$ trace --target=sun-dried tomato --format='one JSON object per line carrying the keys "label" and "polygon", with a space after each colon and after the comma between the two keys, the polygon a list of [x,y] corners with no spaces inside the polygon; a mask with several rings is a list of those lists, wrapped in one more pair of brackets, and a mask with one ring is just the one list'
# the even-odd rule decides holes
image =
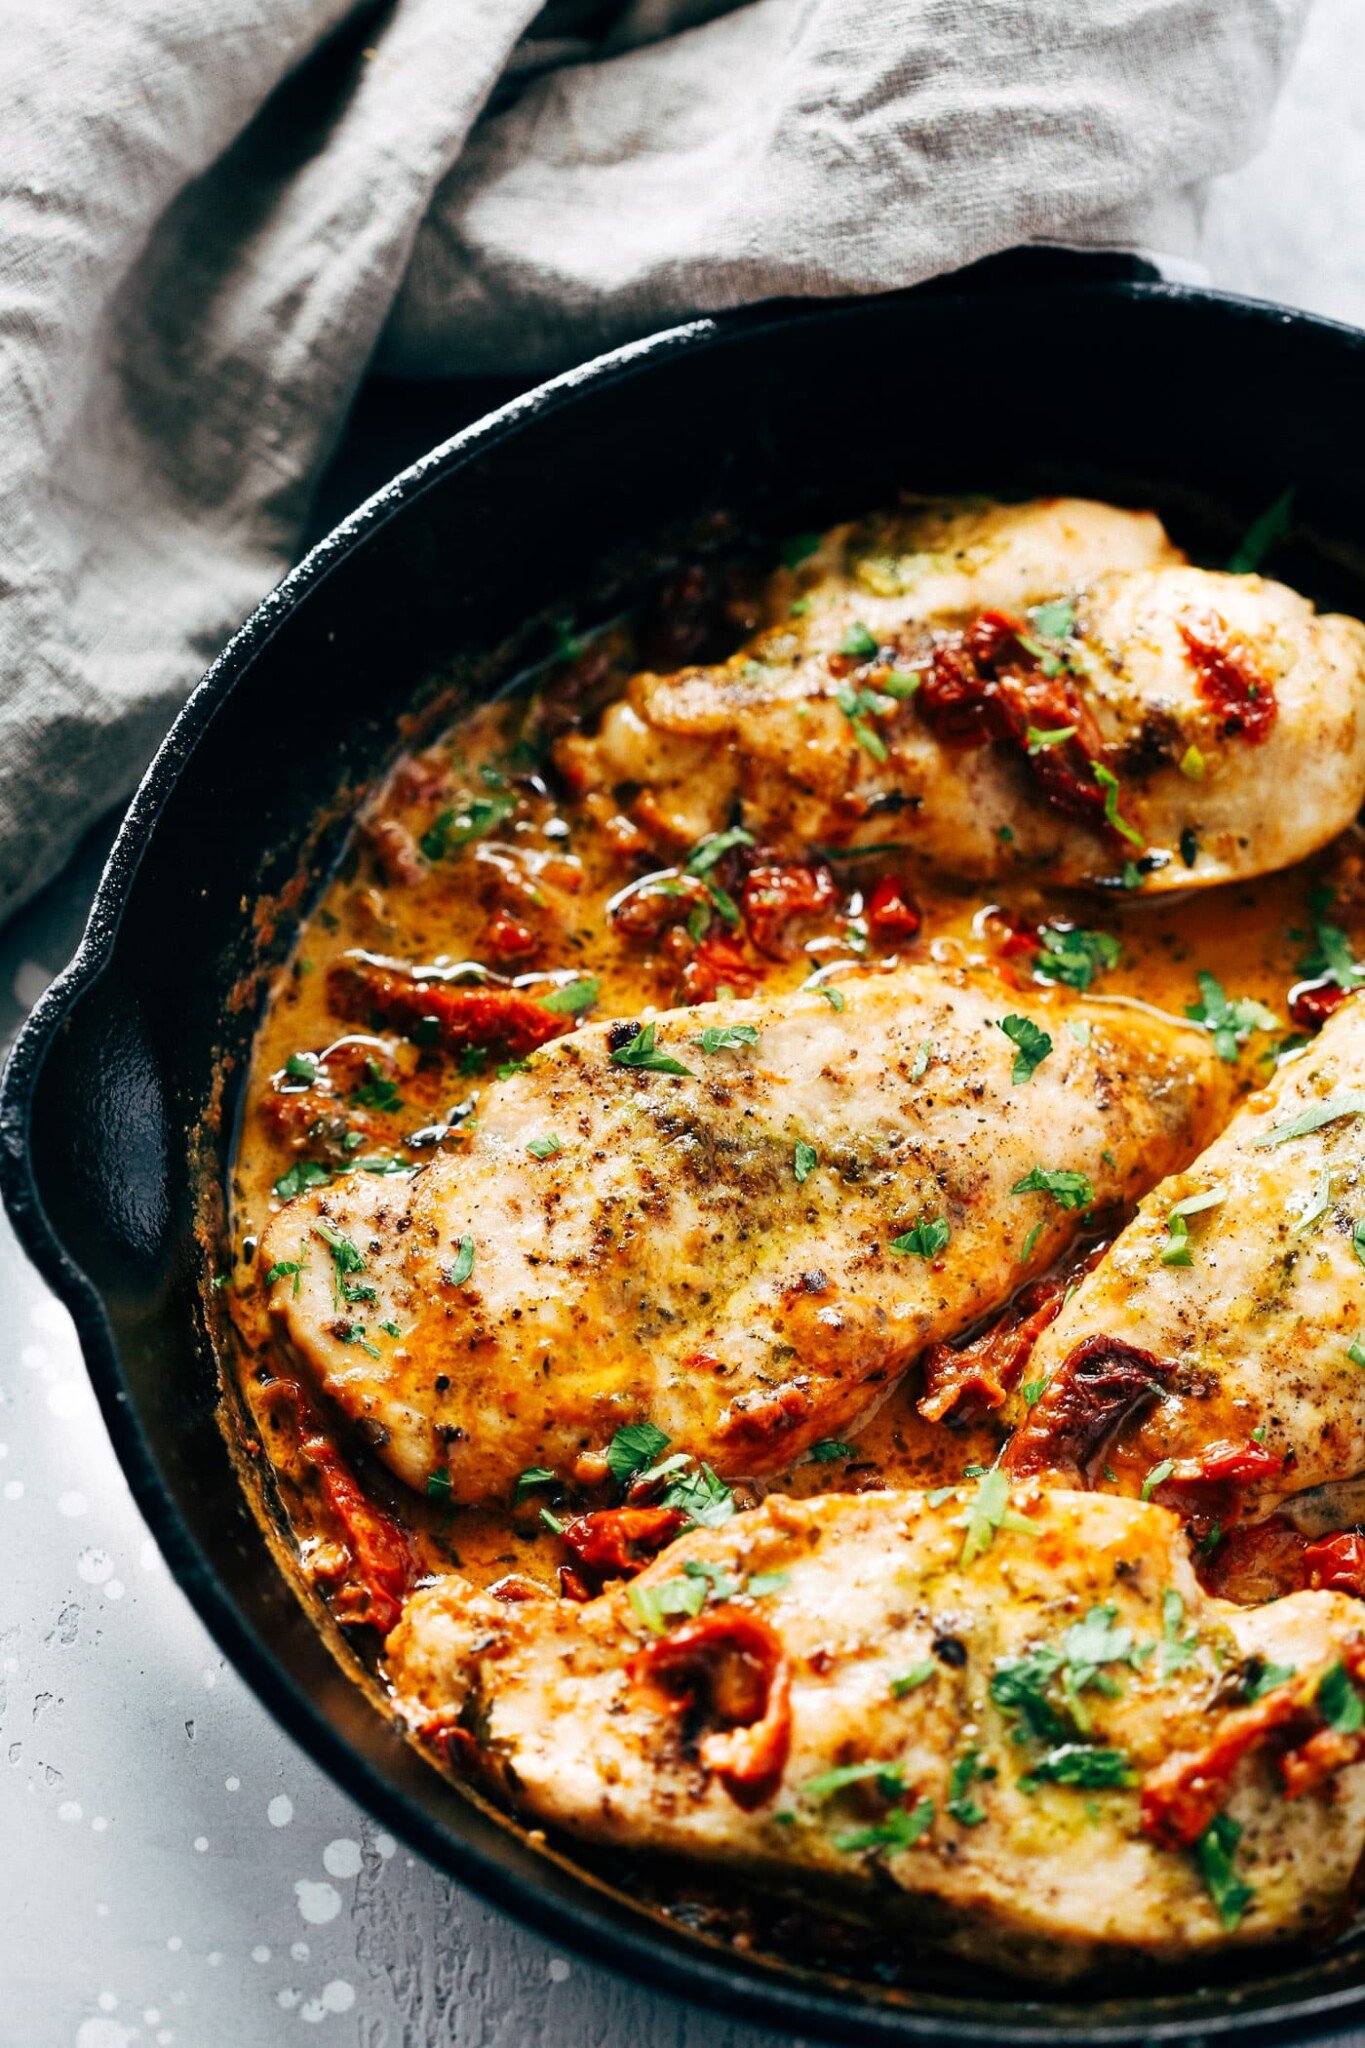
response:
{"label": "sun-dried tomato", "polygon": [[377,868],[383,881],[392,886],[416,886],[425,879],[427,871],[412,833],[402,821],[394,818],[377,818],[362,825],[362,835],[370,847]]}
{"label": "sun-dried tomato", "polygon": [[562,1541],[573,1554],[580,1571],[600,1581],[633,1575],[643,1569],[655,1554],[687,1525],[687,1516],[675,1508],[651,1506],[604,1509],[575,1517],[563,1528]]}
{"label": "sun-dried tomato", "polygon": [[1212,611],[1187,615],[1176,621],[1196,671],[1196,690],[1218,717],[1224,736],[1243,735],[1252,744],[1264,743],[1275,723],[1278,707],[1273,684],[1254,668],[1250,649],[1235,642],[1224,619]]}
{"label": "sun-dried tomato", "polygon": [[885,875],[877,881],[868,900],[865,915],[869,930],[875,938],[884,941],[915,936],[923,923],[921,914],[908,893],[907,885],[897,876]]}
{"label": "sun-dried tomato", "polygon": [[334,1013],[352,1021],[367,1022],[376,1019],[424,1043],[427,1033],[447,1051],[471,1047],[504,1049],[518,1058],[572,1027],[572,1018],[549,1011],[522,990],[479,985],[463,987],[444,982],[421,980],[404,970],[345,958],[332,966],[327,977],[328,1002]]}
{"label": "sun-dried tomato", "polygon": [[[1105,816],[1106,795],[1093,772],[1104,751],[1098,727],[1064,667],[1045,675],[1042,662],[1029,646],[1027,628],[1004,614],[984,611],[967,629],[935,635],[930,665],[914,701],[919,714],[941,739],[972,744],[1005,743],[1015,752],[1051,806],[1111,838],[1116,837]],[[1030,749],[1030,733],[1069,733],[1064,739]]]}
{"label": "sun-dried tomato", "polygon": [[[1286,1797],[1301,1797],[1365,1754],[1365,1731],[1346,1734],[1324,1725],[1322,1709],[1300,1680],[1292,1676],[1253,1703],[1225,1714],[1210,1741],[1199,1749],[1174,1752],[1147,1774],[1141,1787],[1140,1806],[1142,1829],[1160,1846],[1175,1850],[1195,1843],[1226,1803],[1234,1773],[1247,1754],[1267,1747],[1275,1756]],[[1365,1636],[1344,1644],[1341,1658],[1353,1682],[1358,1682],[1365,1667]]]}
{"label": "sun-dried tomato", "polygon": [[1313,981],[1299,984],[1290,992],[1289,1007],[1291,1019],[1300,1029],[1317,1030],[1346,1001],[1350,992],[1333,982]]}
{"label": "sun-dried tomato", "polygon": [[538,950],[540,942],[536,932],[501,908],[494,912],[483,932],[481,942],[481,949],[496,960],[503,961],[525,959]]}
{"label": "sun-dried tomato", "polygon": [[369,1500],[347,1464],[323,1430],[309,1400],[297,1382],[281,1379],[264,1391],[266,1408],[287,1415],[297,1434],[297,1454],[317,1473],[323,1501],[347,1554],[347,1563],[333,1576],[336,1582],[330,1603],[335,1617],[345,1626],[371,1626],[383,1637],[396,1625],[415,1574],[415,1563],[403,1529]]}
{"label": "sun-dried tomato", "polygon": [[648,879],[614,899],[609,914],[614,931],[636,943],[655,942],[671,926],[684,923],[696,909],[708,909],[709,901],[705,887],[698,877],[670,877],[665,881]]}
{"label": "sun-dried tomato", "polygon": [[839,899],[832,874],[826,866],[802,863],[761,863],[750,870],[743,883],[741,902],[746,925],[755,946],[769,957],[783,959],[795,949],[790,927],[798,921],[822,916],[831,910]]}
{"label": "sun-dried tomato", "polygon": [[1337,1590],[1365,1598],[1365,1535],[1357,1529],[1332,1535],[1309,1544],[1302,1556],[1301,1582],[1304,1587]]}
{"label": "sun-dried tomato", "polygon": [[1270,1450],[1265,1444],[1249,1440],[1238,1443],[1221,1442],[1206,1446],[1196,1456],[1176,1461],[1169,1476],[1173,1484],[1217,1484],[1225,1482],[1247,1483],[1276,1475],[1284,1469],[1286,1460],[1283,1454]]}
{"label": "sun-dried tomato", "polygon": [[1202,1584],[1209,1593],[1242,1605],[1259,1605],[1303,1588],[1306,1539],[1283,1518],[1274,1517],[1252,1524],[1219,1529],[1217,1540],[1196,1550],[1194,1562]]}
{"label": "sun-dried tomato", "polygon": [[750,959],[736,943],[725,937],[713,935],[703,940],[681,974],[682,1000],[689,1005],[715,1000],[722,989],[727,989],[735,996],[747,996],[764,977],[765,970]]}
{"label": "sun-dried tomato", "polygon": [[1314,1732],[1311,1711],[1305,1708],[1299,1685],[1289,1680],[1249,1706],[1234,1709],[1224,1715],[1209,1742],[1200,1749],[1175,1751],[1147,1773],[1142,1783],[1140,1805],[1143,1831],[1162,1848],[1178,1849],[1196,1842],[1227,1801],[1231,1777],[1245,1756],[1264,1745],[1280,1730],[1305,1738]]}
{"label": "sun-dried tomato", "polygon": [[1172,1370],[1171,1364],[1123,1340],[1098,1333],[1080,1342],[1067,1356],[1008,1445],[1002,1463],[1016,1477],[1048,1470],[1066,1474],[1082,1485],[1088,1482],[1090,1465],[1106,1443],[1129,1417],[1156,1396]]}
{"label": "sun-dried tomato", "polygon": [[1009,1310],[971,1343],[959,1348],[937,1343],[924,1355],[923,1366],[925,1392],[917,1404],[920,1415],[933,1422],[968,1407],[976,1411],[998,1409],[1019,1381],[1037,1339],[1060,1312],[1067,1290],[1067,1283],[1039,1282],[1023,1290]]}
{"label": "sun-dried tomato", "polygon": [[644,1648],[631,1660],[630,1677],[657,1704],[674,1713],[697,1710],[722,1725],[702,1738],[698,1749],[703,1765],[715,1772],[734,1803],[750,1812],[772,1797],[781,1783],[791,1743],[790,1668],[781,1638],[768,1621],[739,1607],[725,1607],[707,1612]]}

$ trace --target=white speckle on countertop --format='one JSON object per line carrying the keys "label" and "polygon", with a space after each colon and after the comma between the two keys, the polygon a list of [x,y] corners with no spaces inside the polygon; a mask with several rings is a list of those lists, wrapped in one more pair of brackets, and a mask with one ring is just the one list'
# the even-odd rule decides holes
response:
{"label": "white speckle on countertop", "polygon": [[293,1801],[285,1794],[279,1794],[272,1798],[267,1807],[267,1819],[273,1828],[284,1828],[290,1824],[294,1815]]}
{"label": "white speckle on countertop", "polygon": [[333,1885],[326,1881],[295,1880],[294,1888],[300,1916],[309,1924],[319,1926],[327,1924],[336,1918],[342,1909],[342,1898]]}
{"label": "white speckle on countertop", "polygon": [[348,1879],[358,1875],[362,1867],[362,1858],[359,1843],[353,1839],[342,1837],[329,1842],[324,1850],[322,1859],[324,1867],[330,1876],[340,1879]]}

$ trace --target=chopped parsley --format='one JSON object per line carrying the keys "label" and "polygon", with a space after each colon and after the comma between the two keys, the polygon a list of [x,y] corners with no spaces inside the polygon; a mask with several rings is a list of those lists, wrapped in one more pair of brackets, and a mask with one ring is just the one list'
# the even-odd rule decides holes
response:
{"label": "chopped parsley", "polygon": [[818,1164],[818,1154],[815,1147],[803,1140],[798,1140],[795,1145],[793,1157],[793,1166],[794,1176],[798,1184],[803,1184]]}
{"label": "chopped parsley", "polygon": [[688,873],[703,876],[709,873],[726,854],[735,848],[754,845],[753,835],[743,828],[736,826],[721,832],[705,835],[691,850],[685,864]]}
{"label": "chopped parsley", "polygon": [[1167,1242],[1160,1248],[1159,1257],[1163,1265],[1187,1267],[1193,1264],[1188,1219],[1217,1207],[1227,1200],[1227,1190],[1217,1187],[1185,1198],[1172,1206],[1167,1215]]}
{"label": "chopped parsley", "polygon": [[371,1109],[383,1113],[391,1113],[403,1109],[403,1100],[397,1083],[385,1076],[381,1067],[373,1058],[367,1058],[365,1065],[366,1081],[350,1093],[349,1100],[352,1105]]}
{"label": "chopped parsley", "polygon": [[1144,1479],[1140,1491],[1140,1497],[1143,1502],[1150,1502],[1156,1489],[1170,1477],[1174,1469],[1174,1462],[1168,1457],[1152,1467]]}
{"label": "chopped parsley", "polygon": [[511,795],[475,797],[459,810],[452,808],[442,811],[419,840],[420,851],[433,863],[483,836],[507,818],[516,806]]}
{"label": "chopped parsley", "polygon": [[896,1254],[917,1256],[928,1260],[934,1257],[947,1246],[951,1237],[951,1227],[943,1216],[922,1216],[911,1229],[889,1241],[888,1249]]}
{"label": "chopped parsley", "polygon": [[1186,1016],[1210,1030],[1218,1056],[1228,1062],[1236,1062],[1239,1048],[1255,1030],[1268,1031],[1277,1028],[1279,1020],[1265,1006],[1251,998],[1229,999],[1213,974],[1201,971],[1196,977],[1200,992],[1200,1002],[1186,1005]]}
{"label": "chopped parsley", "polygon": [[1020,1658],[1000,1665],[990,1680],[990,1697],[1004,1712],[1019,1715],[1021,1725],[1015,1732],[1015,1739],[1021,1741],[1030,1736],[1049,1744],[1067,1741],[1074,1732],[1069,1721],[1047,1698],[1048,1685],[1065,1664],[1064,1655],[1049,1645],[1038,1645]]}
{"label": "chopped parsley", "polygon": [[1184,1616],[1184,1603],[1182,1595],[1174,1588],[1167,1588],[1162,1595],[1162,1641],[1160,1647],[1159,1671],[1162,1679],[1168,1679],[1189,1663],[1196,1653],[1199,1640],[1196,1630],[1183,1637],[1180,1632]]}
{"label": "chopped parsley", "polygon": [[1020,1085],[1028,1082],[1041,1064],[1053,1050],[1053,1039],[1030,1018],[1011,1013],[1002,1020],[999,1027],[1016,1048],[1011,1077],[1012,1085]]}
{"label": "chopped parsley", "polygon": [[830,1462],[855,1455],[855,1447],[842,1441],[834,1439],[822,1439],[812,1444],[809,1453],[810,1458],[816,1462]]}
{"label": "chopped parsley", "polygon": [[1350,992],[1365,986],[1365,968],[1355,960],[1352,945],[1346,933],[1334,924],[1318,922],[1313,925],[1314,946],[1297,964],[1297,972],[1306,977],[1318,980],[1327,980],[1343,991]]}
{"label": "chopped parsley", "polygon": [[[272,1265],[265,1275],[265,1285],[270,1286],[280,1279],[293,1276],[292,1298],[299,1298],[301,1287],[301,1273],[306,1267],[306,1262],[299,1260],[282,1260]],[[231,1276],[223,1276],[224,1282]]]}
{"label": "chopped parsley", "polygon": [[660,1504],[681,1511],[694,1523],[709,1527],[719,1527],[733,1516],[736,1510],[732,1492],[708,1465],[698,1461],[688,1470],[671,1479],[660,1496]]}
{"label": "chopped parsley", "polygon": [[333,1265],[333,1288],[335,1301],[353,1304],[364,1301],[373,1302],[376,1298],[373,1288],[354,1282],[349,1276],[364,1272],[364,1258],[352,1240],[324,1218],[314,1224],[314,1232],[327,1245]]}
{"label": "chopped parsley", "polygon": [[1053,599],[1033,608],[1030,613],[1031,622],[1037,634],[1045,639],[1062,641],[1071,637],[1075,629],[1075,611],[1073,603],[1067,599]]}
{"label": "chopped parsley", "polygon": [[1344,1663],[1338,1659],[1322,1676],[1316,1692],[1317,1703],[1328,1725],[1341,1734],[1357,1734],[1365,1724],[1365,1701],[1352,1681]]}
{"label": "chopped parsley", "polygon": [[1359,1334],[1346,1346],[1346,1355],[1356,1366],[1365,1367],[1365,1337]]}
{"label": "chopped parsley", "polygon": [[452,1287],[461,1287],[468,1281],[473,1272],[475,1255],[475,1244],[472,1236],[466,1235],[457,1240],[455,1257],[444,1271],[442,1276]]}
{"label": "chopped parsley", "polygon": [[933,1056],[934,1049],[931,1041],[926,1040],[921,1042],[908,1070],[907,1078],[910,1083],[917,1083],[925,1074]]}
{"label": "chopped parsley", "polygon": [[759,1031],[755,1026],[743,1024],[706,1027],[694,1041],[704,1053],[710,1055],[725,1050],[756,1046],[759,1041]]}
{"label": "chopped parsley", "polygon": [[513,1505],[521,1505],[529,1494],[545,1486],[557,1484],[557,1475],[546,1467],[530,1467],[519,1474],[515,1483],[513,1495]]}
{"label": "chopped parsley", "polygon": [[543,1160],[551,1158],[559,1154],[563,1149],[558,1136],[552,1133],[544,1137],[527,1141],[526,1151],[538,1159]]}
{"label": "chopped parsley", "polygon": [[784,1570],[775,1572],[754,1574],[749,1577],[743,1589],[749,1598],[759,1599],[767,1597],[785,1587],[789,1582],[790,1574]]}
{"label": "chopped parsley", "polygon": [[680,1076],[695,1077],[692,1070],[670,1056],[656,1050],[656,1025],[650,1023],[643,1026],[628,1043],[612,1051],[609,1056],[611,1062],[625,1067]]}
{"label": "chopped parsley", "polygon": [[1095,783],[1105,792],[1104,815],[1107,823],[1132,843],[1140,847],[1144,844],[1142,834],[1120,816],[1118,807],[1119,799],[1119,781],[1112,771],[1102,764],[1096,763],[1093,767]]}
{"label": "chopped parsley", "polygon": [[290,1200],[309,1189],[329,1183],[332,1176],[326,1168],[314,1161],[299,1160],[273,1183],[273,1193],[281,1200]]}
{"label": "chopped parsley", "polygon": [[899,1699],[916,1690],[935,1676],[938,1669],[936,1661],[931,1657],[911,1666],[900,1676],[891,1681],[890,1690],[893,1697]]}
{"label": "chopped parsley", "polygon": [[1050,1170],[1037,1165],[1012,1186],[1012,1195],[1041,1193],[1053,1196],[1064,1210],[1071,1211],[1090,1207],[1095,1199],[1091,1181],[1083,1172],[1066,1169]]}
{"label": "chopped parsley", "polygon": [[651,1421],[623,1425],[617,1429],[607,1450],[607,1463],[613,1479],[623,1487],[656,1462],[671,1440],[668,1435]]}
{"label": "chopped parsley", "polygon": [[818,1805],[850,1785],[875,1780],[878,1788],[887,1798],[893,1798],[903,1790],[903,1769],[900,1764],[883,1760],[871,1760],[833,1768],[807,1781],[801,1789],[803,1798]]}
{"label": "chopped parsley", "polygon": [[1025,1265],[1030,1259],[1045,1226],[1041,1219],[1032,1226],[1027,1234],[1020,1252],[1020,1262]]}
{"label": "chopped parsley", "polygon": [[1036,1533],[1029,1519],[1010,1508],[1009,1477],[1000,1469],[991,1469],[980,1478],[975,1496],[965,1516],[966,1531],[959,1561],[966,1566],[989,1550],[998,1531],[1003,1530],[1032,1535]]}
{"label": "chopped parsley", "polygon": [[[1204,755],[1197,745],[1191,743],[1186,749],[1178,765],[1180,773],[1188,779],[1195,781],[1203,781],[1205,774],[1206,765]],[[1187,866],[1193,865],[1193,861],[1185,861]]]}
{"label": "chopped parsley", "polygon": [[864,660],[874,657],[878,651],[879,642],[862,621],[855,621],[846,632],[840,644],[839,652],[847,657]]}
{"label": "chopped parsley", "polygon": [[1310,1134],[1335,1121],[1365,1114],[1365,1093],[1357,1090],[1343,1090],[1330,1095],[1285,1123],[1274,1127],[1254,1141],[1256,1149],[1271,1149],[1291,1140]]}
{"label": "chopped parsley", "polygon": [[320,1065],[319,1057],[315,1052],[291,1053],[285,1064],[284,1073],[290,1078],[310,1084],[317,1079]]}
{"label": "chopped parsley", "polygon": [[1045,923],[1039,930],[1040,951],[1034,963],[1034,978],[1049,982],[1061,982],[1081,992],[1089,989],[1097,974],[1115,968],[1121,957],[1120,943],[1107,932]]}
{"label": "chopped parsley", "polygon": [[898,1851],[914,1846],[932,1826],[935,1810],[933,1800],[924,1797],[912,1807],[901,1806],[892,1809],[884,1822],[843,1834],[835,1838],[834,1845],[842,1854],[882,1848]]}
{"label": "chopped parsley", "polygon": [[1029,725],[1026,731],[1026,747],[1028,755],[1035,756],[1045,750],[1062,744],[1074,737],[1078,729],[1075,725],[1052,729],[1041,729]]}
{"label": "chopped parsley", "polygon": [[598,999],[600,988],[598,977],[580,977],[557,986],[546,995],[538,999],[542,1008],[557,1014],[578,1015],[594,1005]]}
{"label": "chopped parsley", "polygon": [[448,1471],[436,1471],[429,1475],[426,1484],[426,1494],[428,1498],[444,1505],[450,1505],[453,1500],[452,1484]]}
{"label": "chopped parsley", "polygon": [[699,1615],[707,1602],[708,1588],[704,1578],[690,1575],[648,1586],[635,1579],[628,1586],[628,1599],[637,1616],[652,1633],[659,1635],[666,1633],[669,1619],[684,1615],[692,1618]]}
{"label": "chopped parsley", "polygon": [[1244,1688],[1244,1698],[1249,1703],[1256,1703],[1269,1692],[1296,1676],[1296,1666],[1260,1662]]}
{"label": "chopped parsley", "polygon": [[981,1766],[978,1749],[970,1748],[953,1761],[949,1779],[949,1796],[946,1802],[946,1812],[963,1826],[972,1827],[982,1824],[987,1818],[985,1810],[974,1797],[969,1796],[968,1789],[974,1782],[994,1778],[996,1773],[993,1767]]}
{"label": "chopped parsley", "polygon": [[842,1013],[846,1005],[846,999],[842,991],[836,987],[822,983],[817,985],[817,991],[836,1013]]}
{"label": "chopped parsley", "polygon": [[1128,1786],[1135,1782],[1136,1775],[1127,1754],[1121,1749],[1090,1744],[1065,1743],[1047,1753],[1032,1764],[1027,1774],[1019,1779],[1020,1787],[1029,1792],[1041,1783],[1053,1783],[1093,1790]]}
{"label": "chopped parsley", "polygon": [[1243,1832],[1240,1825],[1225,1813],[1219,1813],[1197,1841],[1195,1851],[1202,1877],[1225,1929],[1232,1931],[1237,1928],[1254,1897],[1254,1891],[1235,1875],[1234,1852]]}

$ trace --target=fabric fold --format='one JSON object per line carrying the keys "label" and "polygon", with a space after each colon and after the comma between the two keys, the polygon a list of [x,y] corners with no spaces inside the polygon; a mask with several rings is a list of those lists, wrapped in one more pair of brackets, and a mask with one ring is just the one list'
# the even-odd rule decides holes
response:
{"label": "fabric fold", "polygon": [[691,313],[789,293],[861,292],[912,283],[1024,241],[1107,247],[1191,239],[1201,182],[1257,147],[1307,0],[1036,0],[972,9],[955,0],[552,0],[406,0],[359,8],[337,0],[66,0],[61,8],[1,0],[5,149],[0,167],[0,915],[56,871],[88,823],[129,790],[197,674],[293,558],[319,477],[370,362],[400,375],[539,374]]}

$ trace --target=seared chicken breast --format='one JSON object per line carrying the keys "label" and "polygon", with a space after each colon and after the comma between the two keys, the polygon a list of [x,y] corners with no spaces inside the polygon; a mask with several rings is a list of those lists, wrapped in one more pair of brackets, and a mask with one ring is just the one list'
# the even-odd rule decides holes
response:
{"label": "seared chicken breast", "polygon": [[456,1502],[500,1496],[530,1466],[566,1472],[625,1423],[649,1418],[673,1444],[731,1476],[770,1474],[865,1414],[926,1345],[953,1337],[1058,1256],[1088,1211],[1125,1203],[1198,1149],[1225,1109],[1225,1073],[1206,1034],[1132,1002],[1010,986],[993,974],[914,966],[762,1001],[730,1001],[662,1014],[649,1024],[596,1022],[534,1052],[525,1070],[487,1088],[468,1145],[407,1179],[350,1177],[290,1201],[264,1233],[257,1260],[280,1335],[398,1476],[419,1489],[437,1474]]}
{"label": "seared chicken breast", "polygon": [[1032,1407],[1015,1395],[1016,1433],[1006,1457],[1015,1471],[1050,1471],[1209,1504],[1208,1519],[1259,1518],[1299,1491],[1365,1474],[1365,1000],[1359,995],[1337,1011],[1313,1043],[1252,1098],[1195,1164],[1159,1185],[1037,1343],[1025,1375]]}
{"label": "seared chicken breast", "polygon": [[448,1577],[413,1595],[386,1651],[400,1710],[421,1733],[491,1779],[527,1818],[603,1843],[670,1852],[773,1876],[875,1895],[879,1913],[900,1913],[917,1938],[1042,1978],[1063,1978],[1122,1959],[1171,1960],[1328,1929],[1344,1920],[1365,1834],[1361,1674],[1365,1645],[1360,1606],[1342,1594],[1305,1592],[1251,1613],[1203,1595],[1174,1514],[1116,1497],[1007,1485],[999,1471],[940,1496],[907,1493],[768,1500],[761,1509],[679,1539],[640,1576],[582,1607],[511,1583],[503,1600]]}
{"label": "seared chicken breast", "polygon": [[1365,798],[1365,625],[1341,616],[1318,616],[1309,602],[1278,583],[1188,566],[1152,518],[1077,500],[1049,500],[1025,506],[930,510],[834,533],[798,572],[781,572],[774,593],[775,619],[723,664],[637,675],[591,735],[568,735],[557,748],[559,768],[579,790],[614,791],[647,829],[682,846],[739,819],[760,843],[781,852],[890,843],[961,876],[996,882],[1036,874],[1055,884],[1116,884],[1134,862],[1146,892],[1184,889],[1267,873],[1315,851],[1350,823]]}

